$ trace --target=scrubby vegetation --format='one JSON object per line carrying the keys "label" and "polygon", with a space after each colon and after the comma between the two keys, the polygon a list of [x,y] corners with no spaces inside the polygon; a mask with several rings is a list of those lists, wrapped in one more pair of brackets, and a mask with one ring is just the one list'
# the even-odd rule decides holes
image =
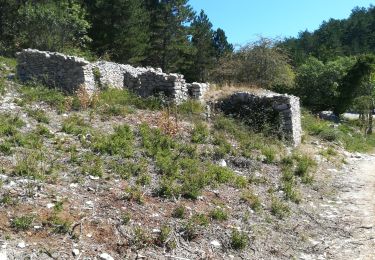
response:
{"label": "scrubby vegetation", "polygon": [[[95,258],[99,248],[121,257],[125,255],[136,258],[150,257],[228,258],[234,255],[244,258],[295,258],[298,250],[314,251],[316,246],[307,244],[315,239],[312,229],[332,228],[316,206],[322,201],[327,202],[336,187],[327,176],[345,163],[347,152],[371,152],[375,146],[375,137],[372,133],[372,114],[374,99],[374,59],[371,55],[353,56],[322,55],[320,51],[300,51],[299,40],[290,39],[280,43],[264,39],[234,50],[221,29],[214,31],[206,13],[195,14],[187,1],[132,1],[108,4],[103,1],[46,1],[38,3],[6,1],[0,4],[6,10],[0,14],[0,54],[8,55],[15,50],[26,46],[83,55],[88,59],[103,58],[135,65],[152,65],[168,71],[185,73],[188,79],[260,87],[299,95],[304,107],[302,118],[304,134],[300,147],[288,147],[266,128],[255,132],[244,122],[213,110],[210,114],[200,102],[190,100],[178,105],[172,104],[162,96],[141,98],[127,90],[104,88],[90,96],[82,87],[75,93],[68,93],[33,82],[23,85],[7,76],[15,71],[16,61],[11,58],[0,57],[0,95],[4,98],[0,113],[0,210],[0,241],[30,240],[27,247],[40,257],[45,254],[58,258],[65,254],[71,255],[69,243]],[[336,111],[332,121],[320,119],[316,112],[327,109]],[[360,114],[359,120],[351,120],[339,115],[350,109]],[[373,13],[373,7],[358,13],[367,16]],[[13,35],[8,32],[21,26]],[[56,256],[47,250],[61,252]],[[35,29],[42,33],[33,37]]]}

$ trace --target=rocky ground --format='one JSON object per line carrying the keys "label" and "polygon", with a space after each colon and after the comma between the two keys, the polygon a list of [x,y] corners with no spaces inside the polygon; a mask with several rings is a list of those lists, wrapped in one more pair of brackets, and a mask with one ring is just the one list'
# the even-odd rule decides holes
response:
{"label": "rocky ground", "polygon": [[[265,259],[372,259],[374,255],[373,203],[375,176],[375,156],[347,152],[334,143],[326,143],[305,135],[304,144],[296,150],[283,146],[274,160],[268,160],[254,148],[255,155],[245,157],[232,152],[220,160],[200,153],[201,158],[243,177],[241,185],[224,184],[208,185],[195,200],[184,196],[166,197],[155,194],[161,178],[155,163],[143,153],[142,149],[136,151],[137,155],[147,157],[147,181],[140,181],[139,190],[130,190],[140,180],[139,176],[122,178],[108,166],[114,160],[113,156],[92,152],[87,144],[91,142],[92,136],[72,133],[63,130],[64,121],[73,115],[78,115],[97,132],[111,134],[115,125],[127,124],[137,133],[142,122],[155,128],[160,126],[159,119],[163,117],[162,111],[136,109],[127,115],[104,118],[87,110],[59,112],[44,101],[22,102],[21,87],[11,81],[6,81],[6,89],[0,101],[0,115],[7,115],[1,119],[18,117],[25,123],[17,130],[22,135],[34,138],[30,133],[39,133],[42,145],[35,146],[15,144],[8,149],[1,149],[0,200],[0,259]],[[304,181],[296,176],[297,199],[285,199],[286,190],[283,186],[283,159],[300,153],[306,154],[318,162],[312,171],[313,181]],[[192,121],[182,118],[176,139],[182,142],[189,140],[192,129]],[[37,160],[37,169],[44,169],[42,177],[30,174],[28,169],[19,168],[34,165],[32,160]],[[43,110],[49,123],[40,123],[36,117],[31,115],[30,110]],[[213,144],[197,145],[200,152]],[[39,129],[41,124],[48,129],[49,134]],[[136,134],[137,147],[141,145],[140,137]],[[0,141],[5,144],[8,136],[3,135]],[[29,156],[31,151],[36,154],[34,158]]]}

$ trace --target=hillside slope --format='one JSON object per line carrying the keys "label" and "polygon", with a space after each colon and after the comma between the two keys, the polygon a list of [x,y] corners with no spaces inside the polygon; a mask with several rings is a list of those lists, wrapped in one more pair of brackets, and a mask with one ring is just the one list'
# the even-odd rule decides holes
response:
{"label": "hillside slope", "polygon": [[[336,180],[345,159],[356,155],[344,151],[337,142],[317,141],[317,137],[306,135],[304,144],[297,150],[287,147],[273,137],[254,133],[246,125],[217,113],[208,117],[199,103],[187,102],[178,107],[163,107],[162,101],[155,98],[141,99],[124,90],[107,90],[100,94],[94,102],[89,102],[84,93],[68,96],[35,84],[24,86],[5,78],[14,68],[14,61],[4,60],[1,66],[3,92],[0,103],[0,160],[1,164],[0,187],[0,259],[79,259],[140,259],[284,259],[322,256],[328,249],[315,243],[327,235],[332,238],[340,236],[341,230],[324,213],[326,203],[335,199],[339,191]],[[345,222],[349,226],[357,220]]]}

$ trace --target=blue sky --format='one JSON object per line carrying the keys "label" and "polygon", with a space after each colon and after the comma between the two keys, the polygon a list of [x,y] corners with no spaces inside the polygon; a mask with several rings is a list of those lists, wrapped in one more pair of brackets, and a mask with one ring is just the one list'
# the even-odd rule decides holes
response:
{"label": "blue sky", "polygon": [[258,35],[274,38],[279,37],[297,36],[299,32],[307,29],[310,31],[317,29],[322,22],[331,18],[340,19],[347,18],[355,6],[368,7],[372,4],[375,5],[375,0],[370,1],[368,0],[190,0],[189,2],[198,13],[202,8],[209,17],[215,28],[219,27],[225,30],[229,41],[234,44],[244,44],[251,41],[256,40]]}

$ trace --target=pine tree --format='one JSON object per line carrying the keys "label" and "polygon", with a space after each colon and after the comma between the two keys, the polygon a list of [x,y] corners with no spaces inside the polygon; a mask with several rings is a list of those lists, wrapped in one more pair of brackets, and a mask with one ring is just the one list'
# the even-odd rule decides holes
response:
{"label": "pine tree", "polygon": [[189,66],[193,49],[192,48],[189,39],[189,28],[188,23],[192,20],[194,13],[190,5],[188,5],[188,0],[148,0],[147,4],[150,15],[150,29],[151,33],[150,42],[150,51],[148,57],[148,64],[155,67],[161,67],[164,71],[171,72],[185,72]]}
{"label": "pine tree", "polygon": [[208,76],[208,71],[213,67],[214,63],[215,52],[213,40],[213,35],[212,24],[202,9],[198,17],[197,15],[191,25],[192,33],[192,43],[195,50],[195,56],[194,54],[193,64],[188,75],[188,79],[195,81],[199,81],[203,82],[207,80]]}
{"label": "pine tree", "polygon": [[213,44],[214,46],[216,59],[218,60],[228,54],[232,53],[234,50],[234,49],[233,45],[228,43],[227,37],[224,30],[220,28],[219,28],[214,32],[213,37]]}

